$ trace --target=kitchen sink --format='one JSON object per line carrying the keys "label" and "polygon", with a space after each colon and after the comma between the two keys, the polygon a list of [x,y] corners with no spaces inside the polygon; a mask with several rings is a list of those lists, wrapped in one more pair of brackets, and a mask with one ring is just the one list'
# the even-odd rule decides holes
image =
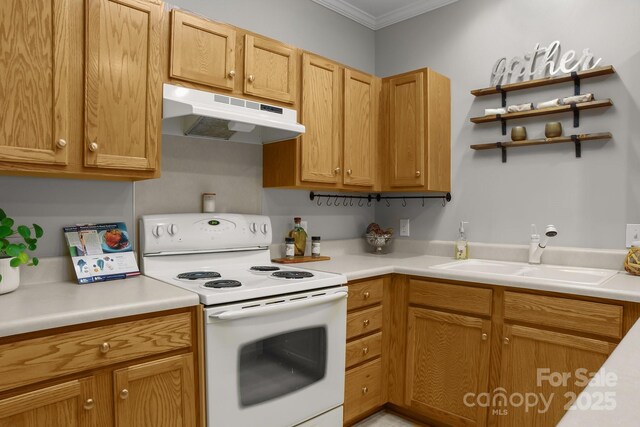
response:
{"label": "kitchen sink", "polygon": [[550,281],[574,285],[599,286],[618,272],[614,270],[597,269],[574,267],[569,267],[550,265],[532,265],[525,263],[479,260],[469,260],[459,261],[433,266],[433,269],[470,274],[507,276],[517,278]]}

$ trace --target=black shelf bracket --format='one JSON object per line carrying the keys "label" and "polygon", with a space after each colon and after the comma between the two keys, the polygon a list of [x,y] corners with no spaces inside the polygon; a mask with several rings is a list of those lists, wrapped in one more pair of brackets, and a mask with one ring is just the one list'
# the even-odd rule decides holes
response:
{"label": "black shelf bracket", "polygon": [[575,145],[575,152],[576,158],[581,158],[581,142],[580,138],[576,135],[571,135],[571,138]]}
{"label": "black shelf bracket", "polygon": [[574,95],[580,95],[581,86],[579,74],[575,71],[574,71],[572,72],[571,73],[571,77],[574,83]]}
{"label": "black shelf bracket", "polygon": [[507,161],[507,148],[501,143],[503,142],[498,142],[497,145],[501,150],[502,156],[502,163],[506,163]]}
{"label": "black shelf bracket", "polygon": [[506,108],[507,106],[507,92],[500,86],[502,85],[496,85],[496,90],[500,92],[501,94],[501,104],[503,108]]}
{"label": "black shelf bracket", "polygon": [[569,103],[570,107],[572,112],[573,112],[573,127],[575,128],[579,127],[580,123],[580,111],[577,107],[576,103]]}
{"label": "black shelf bracket", "polygon": [[[377,202],[386,201],[388,206],[390,206],[389,200],[394,200],[399,199],[403,201],[402,206],[406,208],[406,200],[413,199],[422,200],[422,207],[426,199],[441,199],[443,207],[452,200],[451,192],[448,192],[443,195],[427,195],[405,196],[385,196],[380,193],[363,195],[333,194],[319,194],[312,191],[308,194],[311,201],[317,199],[318,206],[322,205],[321,199],[325,197],[327,206],[338,206],[341,204],[344,206],[354,206],[353,200],[358,200],[357,206],[363,207],[365,200],[368,207],[370,207],[373,201]],[[342,198],[342,203],[338,201]]]}
{"label": "black shelf bracket", "polygon": [[497,117],[500,120],[501,124],[501,129],[502,135],[506,135],[507,133],[507,120],[503,118],[502,118],[500,114],[498,114]]}

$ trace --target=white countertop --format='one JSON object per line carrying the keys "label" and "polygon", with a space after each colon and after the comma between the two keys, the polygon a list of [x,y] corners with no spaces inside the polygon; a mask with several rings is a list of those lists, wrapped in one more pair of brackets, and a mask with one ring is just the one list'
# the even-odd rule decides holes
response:
{"label": "white countertop", "polygon": [[120,317],[198,305],[199,301],[197,294],[142,276],[138,276],[128,279],[81,285],[69,281],[23,285],[12,293],[0,295],[0,337]]}

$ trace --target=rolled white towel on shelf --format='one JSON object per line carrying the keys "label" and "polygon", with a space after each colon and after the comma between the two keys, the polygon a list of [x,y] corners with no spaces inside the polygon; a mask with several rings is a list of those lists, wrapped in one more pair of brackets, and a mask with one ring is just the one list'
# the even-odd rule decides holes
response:
{"label": "rolled white towel on shelf", "polygon": [[594,98],[593,93],[587,93],[585,94],[577,95],[563,98],[562,101],[563,104],[580,103],[593,101]]}
{"label": "rolled white towel on shelf", "polygon": [[555,99],[543,102],[541,102],[536,105],[536,109],[542,109],[556,107],[562,105],[561,100],[558,98]]}
{"label": "rolled white towel on shelf", "polygon": [[526,104],[512,105],[507,108],[508,113],[527,111],[532,110],[534,109],[533,104],[534,103],[524,103]]}
{"label": "rolled white towel on shelf", "polygon": [[505,108],[487,108],[489,109],[485,109],[485,116],[490,115],[506,114],[507,113],[507,109]]}

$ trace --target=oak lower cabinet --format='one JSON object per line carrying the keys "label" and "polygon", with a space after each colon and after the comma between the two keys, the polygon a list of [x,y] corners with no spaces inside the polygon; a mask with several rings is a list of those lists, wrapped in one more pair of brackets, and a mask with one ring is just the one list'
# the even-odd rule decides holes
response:
{"label": "oak lower cabinet", "polygon": [[56,329],[53,333],[30,333],[23,336],[0,338],[0,352],[4,360],[0,368],[0,426],[41,427],[48,426],[189,427],[204,425],[204,414],[200,399],[205,389],[197,368],[202,360],[197,337],[200,332],[197,320],[202,314],[200,307],[193,307],[73,327]]}
{"label": "oak lower cabinet", "polygon": [[344,413],[344,425],[351,425],[372,413],[386,403],[386,399],[384,366],[382,354],[383,350],[383,320],[384,314],[383,309],[384,291],[386,278],[379,277],[360,281],[349,283],[349,296],[347,304],[347,335]]}
{"label": "oak lower cabinet", "polygon": [[383,91],[384,119],[383,144],[382,149],[383,191],[436,191],[449,192],[451,187],[450,124],[451,107],[450,102],[450,80],[430,69],[422,69],[382,79]]}

